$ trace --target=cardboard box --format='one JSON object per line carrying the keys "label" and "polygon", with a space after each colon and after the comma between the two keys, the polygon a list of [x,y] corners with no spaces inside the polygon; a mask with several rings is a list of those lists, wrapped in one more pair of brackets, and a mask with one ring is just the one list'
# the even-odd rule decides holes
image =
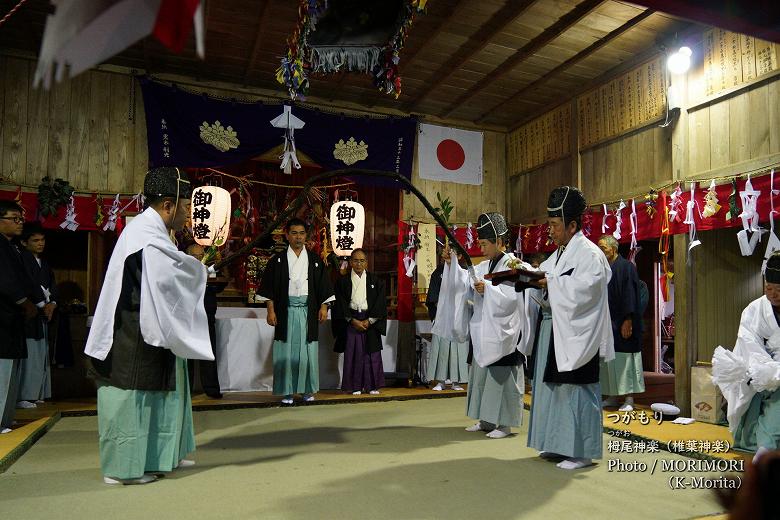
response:
{"label": "cardboard box", "polygon": [[712,381],[712,367],[705,365],[691,366],[691,417],[699,421],[715,424],[721,424],[725,422],[724,398],[718,387]]}

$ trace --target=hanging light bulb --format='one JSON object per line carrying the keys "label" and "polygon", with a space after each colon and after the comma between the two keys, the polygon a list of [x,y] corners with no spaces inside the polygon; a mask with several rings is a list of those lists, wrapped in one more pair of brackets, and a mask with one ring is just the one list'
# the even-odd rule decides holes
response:
{"label": "hanging light bulb", "polygon": [[687,72],[690,67],[692,51],[689,47],[683,46],[678,51],[668,57],[667,66],[669,71],[674,74],[683,74]]}

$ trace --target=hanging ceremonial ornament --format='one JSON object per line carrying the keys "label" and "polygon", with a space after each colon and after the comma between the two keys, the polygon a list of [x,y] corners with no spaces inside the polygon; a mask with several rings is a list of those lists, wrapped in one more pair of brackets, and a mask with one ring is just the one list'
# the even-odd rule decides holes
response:
{"label": "hanging ceremonial ornament", "polygon": [[586,237],[590,238],[592,233],[592,225],[593,217],[592,212],[590,208],[586,208],[586,209],[582,216],[582,227],[583,233]]}
{"label": "hanging ceremonial ornament", "polygon": [[522,223],[518,228],[518,232],[515,244],[516,255],[521,259],[523,258],[523,249],[522,245],[523,229]]}
{"label": "hanging ceremonial ornament", "polygon": [[607,234],[608,229],[607,218],[609,214],[607,209],[607,205],[606,204],[602,204],[603,215],[601,231],[602,235]]}
{"label": "hanging ceremonial ornament", "polygon": [[628,260],[635,264],[635,260],[637,255],[642,248],[638,245],[636,236],[637,232],[638,225],[635,199],[632,199],[631,204],[630,224],[631,228],[631,238],[629,256]]}
{"label": "hanging ceremonial ornament", "polygon": [[466,233],[466,250],[469,251],[474,246],[475,242],[475,238],[472,223],[468,222]]}
{"label": "hanging ceremonial ornament", "polygon": [[116,224],[118,216],[119,211],[120,199],[120,195],[116,194],[108,214],[108,218],[103,228],[104,231],[110,230],[113,231],[116,229]]}
{"label": "hanging ceremonial ornament", "polygon": [[770,208],[769,219],[770,227],[769,238],[762,265],[762,275],[765,271],[767,262],[769,258],[775,251],[780,250],[780,241],[775,232],[775,215],[779,213],[774,208],[774,196],[780,194],[780,190],[776,190],[774,187],[774,169],[772,169],[770,173]]}
{"label": "hanging ceremonial ornament", "polygon": [[653,219],[657,212],[656,203],[658,198],[658,194],[655,190],[651,188],[649,192],[644,196],[645,202],[645,209],[648,216]]}
{"label": "hanging ceremonial ornament", "polygon": [[739,216],[742,220],[743,230],[737,233],[741,253],[744,257],[752,255],[758,243],[761,239],[761,234],[765,231],[758,226],[759,216],[757,210],[758,198],[761,193],[753,188],[750,176],[748,176],[744,190],[739,193],[743,209]]}
{"label": "hanging ceremonial ornament", "polygon": [[301,165],[297,158],[294,137],[294,130],[304,128],[305,122],[292,114],[290,105],[284,105],[283,113],[269,122],[274,128],[280,128],[284,129],[284,133],[283,137],[284,141],[283,153],[279,157],[281,161],[280,168],[287,174],[291,174],[291,165],[300,170]]}
{"label": "hanging ceremonial ornament", "polygon": [[308,73],[334,74],[347,71],[370,74],[376,87],[381,91],[398,99],[402,84],[398,68],[401,53],[416,15],[424,11],[427,0],[376,0],[372,2],[356,2],[352,0],[299,0],[298,24],[288,41],[288,51],[276,72],[277,81],[286,86],[292,99],[305,96],[309,87]]}
{"label": "hanging ceremonial ornament", "polygon": [[716,190],[715,184],[715,180],[713,179],[710,184],[709,188],[704,198],[705,202],[705,206],[701,216],[704,218],[708,218],[718,213],[721,208],[717,195]]}
{"label": "hanging ceremonial ornament", "polygon": [[736,179],[732,179],[732,191],[729,196],[728,202],[729,204],[729,209],[725,217],[727,221],[735,221],[738,215],[739,209],[737,203],[737,191],[738,191]]}
{"label": "hanging ceremonial ornament", "polygon": [[61,228],[66,229],[71,231],[75,231],[79,226],[78,222],[76,222],[75,202],[73,195],[71,195],[67,206],[65,219],[63,221],[60,225]]}
{"label": "hanging ceremonial ornament", "polygon": [[101,195],[95,194],[96,211],[94,220],[96,228],[100,228],[103,224],[105,217],[103,199]]}
{"label": "hanging ceremonial ornament", "polygon": [[674,191],[670,194],[669,210],[668,215],[670,223],[682,220],[680,214],[682,203],[681,197],[682,191],[679,182]]}
{"label": "hanging ceremonial ornament", "polygon": [[694,213],[694,209],[696,208],[695,195],[695,189],[696,183],[691,181],[690,188],[690,198],[686,205],[686,217],[683,223],[689,225],[688,261],[690,262],[691,259],[690,254],[693,248],[694,248],[702,243],[696,238],[696,229]]}
{"label": "hanging ceremonial ornament", "polygon": [[409,220],[408,226],[409,230],[407,234],[407,238],[404,247],[404,255],[403,262],[405,270],[405,275],[409,278],[414,278],[414,270],[416,266],[415,256],[415,252],[419,244],[416,236],[414,224]]}
{"label": "hanging ceremonial ornament", "polygon": [[26,213],[26,209],[22,203],[22,187],[18,185],[14,199],[14,201],[22,210],[22,217],[24,218]]}
{"label": "hanging ceremonial ornament", "polygon": [[622,210],[626,208],[626,205],[622,199],[621,199],[619,203],[618,207],[615,212],[616,220],[616,226],[612,236],[619,241],[622,237],[621,227],[622,225]]}

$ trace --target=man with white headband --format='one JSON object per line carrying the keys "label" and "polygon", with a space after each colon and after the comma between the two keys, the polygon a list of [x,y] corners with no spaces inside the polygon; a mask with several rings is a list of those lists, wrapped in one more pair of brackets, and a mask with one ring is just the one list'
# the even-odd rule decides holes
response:
{"label": "man with white headband", "polygon": [[539,266],[546,276],[538,284],[547,290],[547,305],[543,305],[541,323],[536,344],[532,403],[527,446],[538,449],[542,458],[561,461],[556,465],[562,469],[576,469],[588,466],[602,455],[602,417],[599,378],[599,356],[608,361],[615,359],[607,289],[611,274],[608,262],[597,246],[585,237],[581,230],[581,217],[587,206],[583,195],[577,188],[566,186],[553,189],[548,200],[548,221],[550,236],[559,249]]}
{"label": "man with white headband", "polygon": [[[448,319],[446,330],[439,330],[444,323],[439,312],[432,333],[459,341],[472,341],[472,357],[467,396],[467,416],[479,421],[465,430],[472,432],[485,431],[489,438],[503,438],[509,435],[513,426],[520,426],[522,421],[522,398],[524,389],[523,354],[528,354],[533,343],[533,329],[526,314],[525,295],[516,293],[513,285],[502,284],[495,286],[483,279],[485,274],[509,270],[511,261],[518,262],[511,253],[504,252],[509,241],[509,230],[503,215],[496,213],[486,213],[479,216],[477,228],[480,248],[487,259],[474,268],[475,278],[471,278],[467,270],[460,267],[454,251],[447,259],[442,278],[439,305],[452,305],[451,315]],[[521,262],[523,268],[532,269],[530,265]]]}
{"label": "man with white headband", "polygon": [[186,362],[186,358],[213,360],[203,300],[208,270],[201,262],[177,249],[171,237],[172,232],[182,229],[188,219],[192,189],[186,173],[176,168],[157,168],[147,173],[144,184],[147,209],[129,223],[120,235],[111,257],[84,352],[92,358],[90,374],[98,385],[98,407],[101,469],[106,484],[143,484],[156,480],[154,473],[170,471],[176,467],[193,464],[184,457],[195,449]]}
{"label": "man with white headband", "polygon": [[720,388],[728,403],[727,417],[734,440],[734,448],[755,452],[754,463],[768,451],[780,449],[780,367],[780,252],[775,252],[767,260],[765,274],[764,295],[750,303],[742,313],[735,347],[732,352],[718,346],[713,355],[713,380]]}

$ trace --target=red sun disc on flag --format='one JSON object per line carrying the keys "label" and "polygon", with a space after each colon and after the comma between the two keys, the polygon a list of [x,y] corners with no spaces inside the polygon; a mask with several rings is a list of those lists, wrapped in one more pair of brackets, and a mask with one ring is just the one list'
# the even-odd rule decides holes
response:
{"label": "red sun disc on flag", "polygon": [[438,144],[436,152],[438,160],[443,167],[449,170],[458,170],[465,164],[465,153],[463,148],[457,141],[450,139],[445,139]]}

